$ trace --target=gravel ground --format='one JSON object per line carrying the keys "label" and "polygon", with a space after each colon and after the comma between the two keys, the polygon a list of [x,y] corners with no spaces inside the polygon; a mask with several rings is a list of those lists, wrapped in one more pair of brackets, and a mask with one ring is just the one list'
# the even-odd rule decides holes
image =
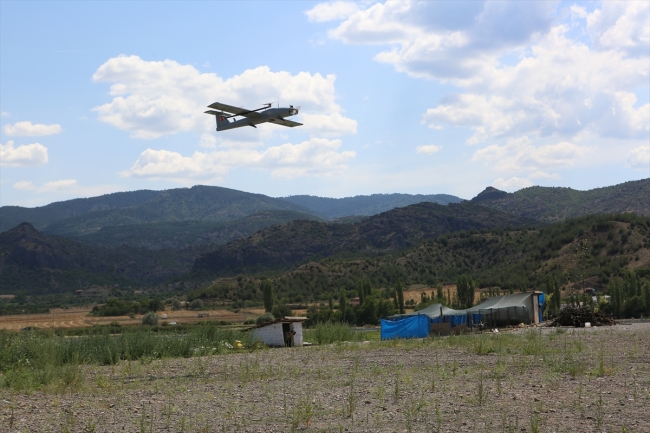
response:
{"label": "gravel ground", "polygon": [[0,432],[281,432],[292,431],[379,432],[650,432],[650,322],[599,328],[554,330],[546,327],[533,332],[519,329],[492,335],[439,338],[421,340],[339,344],[330,346],[264,350],[254,352],[146,362],[123,362],[111,367],[85,366],[80,387],[61,394],[37,392],[26,395],[0,390]]}

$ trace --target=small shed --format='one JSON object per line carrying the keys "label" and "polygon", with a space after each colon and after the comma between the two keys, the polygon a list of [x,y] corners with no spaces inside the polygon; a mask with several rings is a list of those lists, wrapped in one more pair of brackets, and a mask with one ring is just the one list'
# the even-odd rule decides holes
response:
{"label": "small shed", "polygon": [[264,323],[259,325],[253,329],[253,340],[262,342],[267,345],[273,347],[284,347],[303,346],[303,331],[302,324],[309,318],[305,317],[286,316],[270,322]]}

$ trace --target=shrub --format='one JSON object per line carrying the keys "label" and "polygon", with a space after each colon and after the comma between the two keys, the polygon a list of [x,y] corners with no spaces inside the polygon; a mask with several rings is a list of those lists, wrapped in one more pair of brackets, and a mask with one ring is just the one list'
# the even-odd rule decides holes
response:
{"label": "shrub", "polygon": [[157,326],[159,320],[159,316],[153,312],[148,312],[142,319],[142,324],[145,325]]}
{"label": "shrub", "polygon": [[262,314],[256,318],[255,323],[256,325],[260,325],[264,323],[271,322],[275,320],[275,318],[272,314],[267,312]]}
{"label": "shrub", "polygon": [[199,299],[195,299],[195,300],[191,302],[190,307],[193,310],[201,310],[203,307],[203,302]]}
{"label": "shrub", "polygon": [[282,317],[289,316],[293,315],[291,310],[286,304],[278,303],[273,306],[272,315],[275,317]]}
{"label": "shrub", "polygon": [[176,299],[175,298],[172,302],[172,310],[180,310],[181,306],[181,304],[180,300]]}

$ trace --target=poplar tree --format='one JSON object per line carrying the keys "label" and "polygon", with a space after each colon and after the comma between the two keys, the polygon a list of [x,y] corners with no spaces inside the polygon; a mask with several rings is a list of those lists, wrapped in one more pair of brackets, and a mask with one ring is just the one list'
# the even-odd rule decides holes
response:
{"label": "poplar tree", "polygon": [[404,297],[403,287],[401,283],[401,281],[398,281],[396,289],[398,307],[400,314],[405,314]]}
{"label": "poplar tree", "polygon": [[341,288],[340,290],[339,299],[339,309],[341,313],[341,321],[343,322],[345,321],[347,305],[346,293],[345,288]]}
{"label": "poplar tree", "polygon": [[266,279],[261,282],[262,287],[264,306],[266,312],[272,312],[274,304],[274,299],[273,286],[271,280]]}

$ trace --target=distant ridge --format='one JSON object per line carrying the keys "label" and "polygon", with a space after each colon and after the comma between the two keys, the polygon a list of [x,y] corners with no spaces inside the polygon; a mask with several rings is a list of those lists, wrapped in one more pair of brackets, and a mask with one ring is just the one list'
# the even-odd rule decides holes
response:
{"label": "distant ridge", "polygon": [[8,229],[22,222],[31,222],[37,229],[60,235],[77,235],[99,230],[103,227],[169,221],[225,221],[234,220],[266,210],[286,210],[311,214],[309,210],[283,200],[270,197],[260,194],[249,193],[221,187],[198,185],[190,188],[182,188],[159,191],[141,191],[117,193],[86,199],[78,199],[55,203],[37,208],[26,208],[14,206],[0,207],[0,232]]}
{"label": "distant ridge", "polygon": [[284,197],[282,199],[311,210],[328,219],[333,219],[351,216],[368,216],[375,215],[396,208],[424,202],[431,202],[444,205],[451,203],[459,203],[464,200],[453,195],[443,194],[423,195],[419,194],[415,195],[393,193],[395,194],[377,194],[340,198],[331,198],[306,195],[299,195]]}
{"label": "distant ridge", "polygon": [[650,216],[650,178],[637,181],[632,181],[612,186],[583,191],[560,187],[545,187],[535,186],[519,190],[513,193],[508,193],[489,187],[472,199],[471,202],[510,214],[549,223],[571,218],[589,215],[623,213],[633,213],[644,216]]}

